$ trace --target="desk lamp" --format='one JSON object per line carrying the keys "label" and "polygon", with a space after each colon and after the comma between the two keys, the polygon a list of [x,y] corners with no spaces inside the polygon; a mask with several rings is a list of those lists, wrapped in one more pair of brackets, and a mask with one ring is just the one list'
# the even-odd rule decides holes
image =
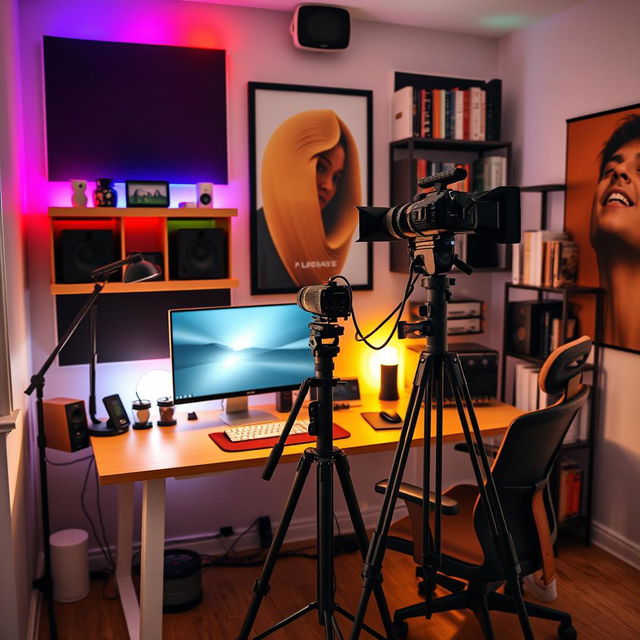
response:
{"label": "desk lamp", "polygon": [[[87,299],[66,331],[39,371],[31,377],[31,383],[24,393],[30,395],[36,390],[37,424],[41,497],[43,537],[45,564],[44,576],[34,581],[34,586],[44,593],[47,604],[51,640],[58,638],[53,603],[53,587],[51,573],[50,531],[48,497],[48,487],[46,461],[46,439],[44,425],[44,413],[43,402],[45,375],[60,351],[65,346],[87,314],[94,309],[97,298],[104,287],[109,276],[125,266],[124,282],[134,282],[158,278],[160,274],[156,266],[143,260],[143,256],[139,253],[130,255],[125,259],[97,268],[90,273],[95,283],[93,292]],[[95,330],[92,339],[91,378],[92,386],[95,382]],[[95,393],[93,385],[91,391],[95,400]],[[100,435],[114,435],[103,431]],[[131,266],[136,268],[131,272]],[[92,435],[97,435],[90,429]]]}
{"label": "desk lamp", "polygon": [[397,374],[398,370],[398,352],[396,347],[389,346],[382,350],[380,361],[380,388],[379,399],[386,401],[398,400]]}
{"label": "desk lamp", "polygon": [[[126,259],[95,269],[92,273],[92,278],[96,283],[92,296],[97,296],[105,285],[109,275],[117,271],[122,267],[126,266],[123,277],[124,283],[131,283],[157,279],[160,275],[159,268],[154,264],[144,260],[142,254],[131,254]],[[93,424],[88,430],[91,436],[106,436],[118,434],[102,423],[96,416],[95,377],[97,358],[97,307],[91,302],[90,323],[90,377],[89,414]]]}

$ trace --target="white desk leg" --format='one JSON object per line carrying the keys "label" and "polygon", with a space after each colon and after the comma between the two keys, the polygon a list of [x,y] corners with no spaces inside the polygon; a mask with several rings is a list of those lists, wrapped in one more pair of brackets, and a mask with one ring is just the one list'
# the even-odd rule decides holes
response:
{"label": "white desk leg", "polygon": [[125,617],[130,640],[139,640],[140,618],[140,613],[137,595],[132,580],[131,574],[133,545],[134,483],[120,484],[118,490],[118,518],[116,578],[121,604]]}
{"label": "white desk leg", "polygon": [[163,572],[164,566],[165,512],[165,482],[164,478],[143,481],[142,521],[141,526],[141,570],[140,593],[140,640],[159,640],[162,636]]}

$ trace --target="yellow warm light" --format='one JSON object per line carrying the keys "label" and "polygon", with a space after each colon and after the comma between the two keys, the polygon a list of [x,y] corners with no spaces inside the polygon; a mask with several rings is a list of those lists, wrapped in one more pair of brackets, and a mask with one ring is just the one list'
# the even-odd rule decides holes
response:
{"label": "yellow warm light", "polygon": [[380,364],[385,365],[398,365],[398,349],[394,346],[387,346],[381,351]]}

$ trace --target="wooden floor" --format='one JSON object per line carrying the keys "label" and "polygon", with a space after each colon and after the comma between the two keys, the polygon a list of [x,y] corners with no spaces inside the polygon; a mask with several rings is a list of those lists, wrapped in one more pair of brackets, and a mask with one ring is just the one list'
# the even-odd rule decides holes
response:
{"label": "wooden floor", "polygon": [[[549,605],[572,613],[579,640],[637,640],[640,636],[640,573],[597,547],[586,548],[578,541],[564,541],[557,562],[559,597]],[[206,571],[203,576],[204,598],[200,605],[188,612],[163,616],[163,640],[233,640],[240,629],[259,568],[214,568]],[[77,603],[55,605],[60,640],[126,640],[127,632],[119,601],[105,599],[104,583],[93,582],[90,596]],[[272,589],[262,604],[253,633],[262,631],[315,599],[315,560],[299,558],[284,558],[278,561],[271,583]],[[483,637],[478,624],[470,612],[437,613],[432,620],[415,619],[409,622],[409,639],[479,640]],[[391,551],[384,558],[384,585],[391,610],[417,601],[413,562],[410,558]],[[362,584],[360,579],[361,561],[357,554],[341,555],[336,561],[337,587],[336,602],[352,613],[357,605]],[[271,636],[275,640],[322,640],[324,636],[312,612]],[[496,637],[500,640],[520,639],[522,635],[515,615],[492,612]],[[532,621],[536,640],[555,639],[557,623],[537,619]],[[40,622],[39,640],[46,640],[49,636],[45,611]],[[381,629],[373,600],[366,620]],[[346,633],[351,626],[341,623],[341,627]],[[360,638],[371,638],[365,632]]]}

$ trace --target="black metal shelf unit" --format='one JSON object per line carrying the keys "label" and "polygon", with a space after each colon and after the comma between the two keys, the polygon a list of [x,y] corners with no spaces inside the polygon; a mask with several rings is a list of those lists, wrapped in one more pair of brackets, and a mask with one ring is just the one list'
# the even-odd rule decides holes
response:
{"label": "black metal shelf unit", "polygon": [[562,342],[566,342],[570,297],[592,295],[596,298],[596,309],[593,332],[593,364],[585,369],[592,372],[593,383],[589,403],[588,439],[562,445],[559,460],[552,473],[552,487],[554,487],[554,500],[557,509],[559,492],[560,464],[565,453],[586,450],[586,463],[583,476],[586,480],[583,486],[586,492],[582,501],[580,516],[568,519],[559,523],[563,530],[583,528],[585,545],[589,545],[591,541],[594,464],[596,440],[595,436],[599,405],[599,394],[598,385],[600,361],[600,347],[602,336],[602,327],[604,292],[602,288],[573,286],[564,288],[543,287],[505,282],[501,389],[501,401],[508,401],[506,390],[506,374],[507,358],[519,359],[541,365],[545,358],[521,354],[507,349],[509,342],[509,309],[510,293],[514,290],[534,290],[539,301],[553,296],[560,297],[562,304],[561,310],[560,331]]}
{"label": "black metal shelf unit", "polygon": [[[510,175],[511,142],[498,140],[464,140],[448,138],[430,138],[413,137],[392,141],[389,148],[390,206],[392,206],[412,200],[417,190],[417,176],[415,159],[425,156],[423,152],[428,151],[434,153],[429,159],[440,162],[471,162],[488,155],[500,155],[506,157],[507,173],[506,180],[509,185]],[[397,72],[395,76],[395,90],[408,85],[420,88],[431,89],[439,88],[449,89],[458,88],[463,89],[473,86],[485,86],[485,81]],[[390,242],[390,271],[400,273],[408,273],[409,263],[406,242]],[[510,245],[502,245],[500,249],[501,253],[501,263],[499,267],[477,267],[475,271],[484,272],[509,271],[511,264]],[[495,125],[490,129],[494,131],[497,138],[500,134],[500,91],[492,97],[492,107]],[[407,160],[406,165],[400,172],[396,170],[398,160]]]}

